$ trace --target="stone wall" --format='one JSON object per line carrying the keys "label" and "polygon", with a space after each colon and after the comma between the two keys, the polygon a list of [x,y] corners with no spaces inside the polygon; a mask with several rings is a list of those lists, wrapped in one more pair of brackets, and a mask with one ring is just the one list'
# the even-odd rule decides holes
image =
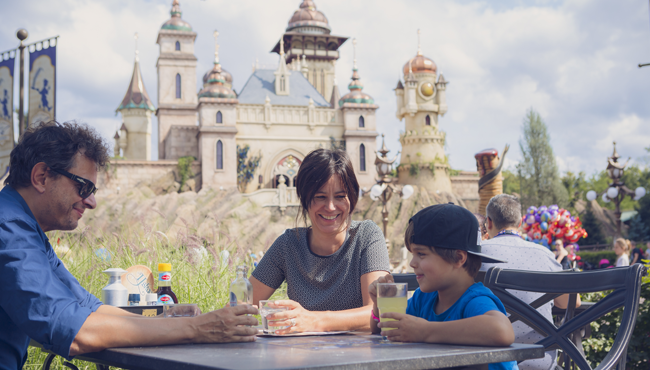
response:
{"label": "stone wall", "polygon": [[479,198],[478,189],[479,174],[475,171],[461,171],[457,176],[451,176],[452,191],[456,194],[458,194],[465,203],[468,210],[475,213],[478,211]]}
{"label": "stone wall", "polygon": [[[180,182],[180,177],[178,169],[178,161],[169,160],[157,161],[138,161],[118,160],[112,159],[105,169],[98,174],[98,196],[125,192],[141,185],[150,186],[155,193],[162,194],[173,191],[174,184]],[[201,187],[201,163],[197,161],[192,163],[191,169],[194,176],[189,183],[187,190],[199,191]],[[179,190],[177,184],[175,191]]]}

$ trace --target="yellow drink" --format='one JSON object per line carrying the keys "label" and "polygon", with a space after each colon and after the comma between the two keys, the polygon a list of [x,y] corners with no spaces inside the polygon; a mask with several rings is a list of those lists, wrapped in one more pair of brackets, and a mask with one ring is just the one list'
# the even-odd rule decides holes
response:
{"label": "yellow drink", "polygon": [[[380,314],[392,312],[397,313],[401,313],[405,314],[407,306],[407,297],[378,297],[377,302]],[[397,320],[386,318],[380,318],[381,321],[395,321]],[[392,330],[396,328],[382,328],[381,331],[388,330]]]}

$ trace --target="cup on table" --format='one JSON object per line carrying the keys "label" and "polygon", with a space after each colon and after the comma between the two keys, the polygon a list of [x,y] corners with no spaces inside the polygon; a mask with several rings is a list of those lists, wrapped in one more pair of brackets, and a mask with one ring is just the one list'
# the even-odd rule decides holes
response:
{"label": "cup on table", "polygon": [[170,304],[166,305],[163,305],[163,318],[184,317],[192,317],[197,316],[201,314],[201,310],[199,309],[197,304]]}
{"label": "cup on table", "polygon": [[[395,313],[401,313],[405,314],[407,306],[408,287],[408,283],[377,283],[377,303],[380,314],[392,312]],[[381,321],[395,321],[394,319],[384,318],[380,318]],[[395,328],[381,328],[382,331],[392,330]],[[385,336],[384,340],[388,340]]]}
{"label": "cup on table", "polygon": [[[276,306],[274,301],[266,300],[259,300],[259,312],[262,317],[263,330],[265,334],[275,334],[275,331],[288,328],[291,326],[279,326],[269,325],[274,323],[273,321],[269,322],[266,318],[267,316],[275,313],[282,312],[289,310],[289,307],[284,307]],[[268,328],[271,327],[272,329]]]}

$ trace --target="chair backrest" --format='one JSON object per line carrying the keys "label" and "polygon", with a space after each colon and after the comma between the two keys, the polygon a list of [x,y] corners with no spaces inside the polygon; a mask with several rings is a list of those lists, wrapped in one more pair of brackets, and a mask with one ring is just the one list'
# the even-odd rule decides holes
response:
{"label": "chair backrest", "polygon": [[409,291],[413,291],[417,289],[419,287],[419,283],[417,282],[416,275],[413,273],[394,273],[396,274],[392,274],[392,275],[394,279],[395,283],[407,283],[408,285],[408,289]]}
{"label": "chair backrest", "polygon": [[[591,366],[569,337],[574,332],[617,308],[624,307],[620,326],[613,344],[612,348],[595,370],[613,369],[622,357],[623,370],[625,361],[624,355],[634,329],[640,298],[641,279],[647,272],[645,266],[638,264],[630,267],[586,271],[582,272],[567,271],[563,272],[540,272],[516,270],[505,270],[498,267],[489,268],[485,276],[484,283],[503,303],[511,317],[511,321],[520,320],[547,337],[538,342],[548,350],[561,349],[582,370],[592,370]],[[562,294],[597,292],[612,290],[608,295],[574,318],[572,309],[567,310],[564,323],[558,328],[535,309]],[[547,293],[530,304],[526,304],[506,290],[514,290]],[[571,303],[575,304],[575,294]]]}

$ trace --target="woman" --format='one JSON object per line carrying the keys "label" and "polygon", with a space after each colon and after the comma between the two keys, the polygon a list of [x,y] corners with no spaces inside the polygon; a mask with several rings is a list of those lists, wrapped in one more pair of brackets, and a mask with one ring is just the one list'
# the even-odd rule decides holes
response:
{"label": "woman", "polygon": [[289,300],[277,301],[278,305],[288,307],[288,311],[277,313],[266,318],[279,326],[291,326],[275,332],[279,334],[312,331],[369,330],[369,320],[372,304],[367,289],[371,282],[389,272],[389,260],[383,234],[377,225],[371,221],[351,221],[351,215],[359,197],[359,187],[348,154],[341,150],[318,149],[308,154],[300,167],[296,180],[296,191],[301,203],[301,214],[304,222],[309,219],[311,227],[287,229],[271,246],[253,272],[250,280],[253,286],[253,303],[268,299],[286,279]]}
{"label": "woman", "polygon": [[628,241],[622,238],[619,238],[615,240],[614,251],[617,256],[616,267],[622,267],[630,265],[629,260],[629,246]]}
{"label": "woman", "polygon": [[568,257],[569,253],[563,246],[563,240],[558,239],[553,242],[553,244],[555,247],[554,253],[556,257],[556,261],[562,265],[563,270],[568,270],[572,268],[571,263]]}

